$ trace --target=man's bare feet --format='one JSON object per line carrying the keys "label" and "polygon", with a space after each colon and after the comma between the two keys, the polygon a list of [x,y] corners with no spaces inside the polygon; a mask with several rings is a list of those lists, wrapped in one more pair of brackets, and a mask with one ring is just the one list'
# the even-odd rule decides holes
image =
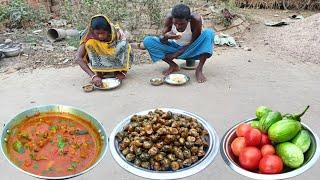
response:
{"label": "man's bare feet", "polygon": [[199,83],[203,83],[207,81],[205,80],[207,80],[202,71],[202,69],[196,69],[196,73],[195,71],[197,82]]}
{"label": "man's bare feet", "polygon": [[122,72],[115,72],[115,75],[117,79],[122,80],[126,78],[126,73]]}
{"label": "man's bare feet", "polygon": [[166,76],[174,72],[178,72],[180,69],[178,65],[177,64],[173,64],[171,65],[170,65],[168,69],[162,72],[163,75]]}

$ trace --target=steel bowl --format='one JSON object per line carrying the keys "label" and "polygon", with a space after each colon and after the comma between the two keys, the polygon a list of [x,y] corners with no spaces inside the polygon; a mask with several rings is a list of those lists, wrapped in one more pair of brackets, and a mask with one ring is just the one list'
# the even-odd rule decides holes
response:
{"label": "steel bowl", "polygon": [[155,86],[159,86],[163,84],[164,82],[163,78],[154,78],[150,79],[150,81],[151,85]]}
{"label": "steel bowl", "polygon": [[9,47],[11,48],[6,48],[2,49],[3,54],[7,57],[14,57],[20,55],[22,52],[23,51],[21,47]]}
{"label": "steel bowl", "polygon": [[176,171],[159,171],[149,170],[139,167],[138,167],[131,163],[127,161],[120,151],[118,147],[118,141],[114,138],[118,132],[122,131],[125,126],[129,123],[132,116],[136,114],[137,115],[145,115],[149,113],[148,112],[156,110],[154,109],[148,110],[136,113],[131,115],[127,117],[115,127],[110,135],[110,150],[113,157],[120,166],[129,172],[138,176],[151,179],[177,179],[187,177],[195,174],[201,171],[207,167],[214,159],[218,152],[219,146],[219,139],[217,134],[215,130],[210,126],[206,120],[199,116],[189,112],[181,110],[169,108],[157,108],[165,112],[170,111],[173,113],[180,114],[191,117],[197,119],[199,123],[201,123],[204,127],[209,133],[209,147],[207,151],[205,156],[200,160],[191,166],[186,168],[180,169]]}
{"label": "steel bowl", "polygon": [[[8,123],[4,125],[4,129],[1,135],[1,150],[4,156],[9,163],[14,167],[20,171],[31,176],[42,179],[66,179],[75,177],[83,174],[88,172],[94,168],[98,164],[99,164],[106,154],[108,149],[108,138],[105,130],[102,124],[97,120],[93,117],[87,113],[81,110],[74,107],[62,105],[46,105],[42,106],[34,107],[24,111],[18,114],[8,122]],[[14,126],[24,121],[28,117],[33,116],[40,112],[40,113],[53,112],[58,112],[69,113],[73,115],[77,116],[91,123],[93,126],[99,133],[101,137],[102,146],[99,156],[94,164],[85,170],[76,174],[65,176],[58,177],[42,176],[31,173],[24,170],[19,167],[12,162],[11,161],[7,154],[6,141],[8,134],[9,130]]]}
{"label": "steel bowl", "polygon": [[255,172],[248,171],[240,167],[237,162],[236,158],[233,154],[231,148],[231,144],[233,140],[237,137],[236,134],[236,129],[240,124],[245,123],[249,123],[255,119],[250,119],[239,123],[234,126],[229,130],[227,132],[223,137],[222,140],[220,150],[222,157],[227,165],[233,170],[238,173],[244,176],[254,179],[265,180],[288,179],[299,175],[305,172],[309,169],[316,163],[318,159],[320,154],[319,147],[320,144],[318,136],[306,125],[303,123],[301,123],[303,128],[309,132],[311,136],[311,145],[308,151],[304,153],[305,155],[305,160],[303,165],[299,168],[292,170],[284,170],[284,172],[280,174],[269,175],[265,174],[253,173]]}
{"label": "steel bowl", "polygon": [[7,46],[4,44],[0,44],[0,60],[2,58],[3,52],[2,53],[3,49]]}

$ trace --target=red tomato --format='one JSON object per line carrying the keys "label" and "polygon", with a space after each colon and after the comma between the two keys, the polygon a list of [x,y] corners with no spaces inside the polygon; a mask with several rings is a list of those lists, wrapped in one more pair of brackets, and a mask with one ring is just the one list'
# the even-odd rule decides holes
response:
{"label": "red tomato", "polygon": [[251,125],[247,124],[241,124],[237,127],[236,132],[237,136],[240,137],[244,137],[246,133],[252,129]]}
{"label": "red tomato", "polygon": [[259,164],[259,171],[264,174],[277,174],[282,172],[283,168],[283,163],[280,157],[276,155],[265,155],[261,160]]}
{"label": "red tomato", "polygon": [[262,146],[267,144],[271,144],[271,142],[268,137],[267,135],[262,133],[261,137],[261,141],[260,145],[262,148]]}
{"label": "red tomato", "polygon": [[271,155],[275,154],[275,148],[271,145],[267,144],[267,145],[262,146],[261,150],[262,156]]}
{"label": "red tomato", "polygon": [[261,132],[257,129],[252,128],[252,129],[245,134],[245,136],[246,142],[248,146],[254,146],[258,147],[260,145],[261,139]]}
{"label": "red tomato", "polygon": [[236,138],[232,141],[231,146],[232,151],[235,156],[239,156],[241,151],[246,147],[246,145],[245,138],[243,137],[238,137]]}
{"label": "red tomato", "polygon": [[245,147],[241,152],[239,158],[240,165],[245,169],[250,170],[254,170],[258,169],[260,160],[261,160],[262,156],[260,150],[256,147]]}

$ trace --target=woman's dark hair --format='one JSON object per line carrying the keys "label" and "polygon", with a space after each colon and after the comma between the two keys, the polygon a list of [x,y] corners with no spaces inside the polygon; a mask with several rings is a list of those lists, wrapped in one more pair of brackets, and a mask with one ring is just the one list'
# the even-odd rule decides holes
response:
{"label": "woman's dark hair", "polygon": [[178,19],[184,19],[189,20],[191,17],[191,13],[190,9],[187,5],[181,4],[174,6],[171,13],[172,17]]}
{"label": "woman's dark hair", "polygon": [[97,16],[99,17],[94,17],[91,22],[91,26],[93,30],[104,30],[110,32],[111,32],[111,27],[107,20],[103,17],[101,16]]}

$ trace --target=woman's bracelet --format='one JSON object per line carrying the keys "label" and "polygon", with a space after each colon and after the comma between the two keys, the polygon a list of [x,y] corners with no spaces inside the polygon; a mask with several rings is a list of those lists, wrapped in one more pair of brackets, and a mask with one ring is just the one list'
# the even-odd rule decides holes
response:
{"label": "woman's bracelet", "polygon": [[95,74],[91,77],[91,81],[93,81],[93,79],[97,76],[99,75]]}

